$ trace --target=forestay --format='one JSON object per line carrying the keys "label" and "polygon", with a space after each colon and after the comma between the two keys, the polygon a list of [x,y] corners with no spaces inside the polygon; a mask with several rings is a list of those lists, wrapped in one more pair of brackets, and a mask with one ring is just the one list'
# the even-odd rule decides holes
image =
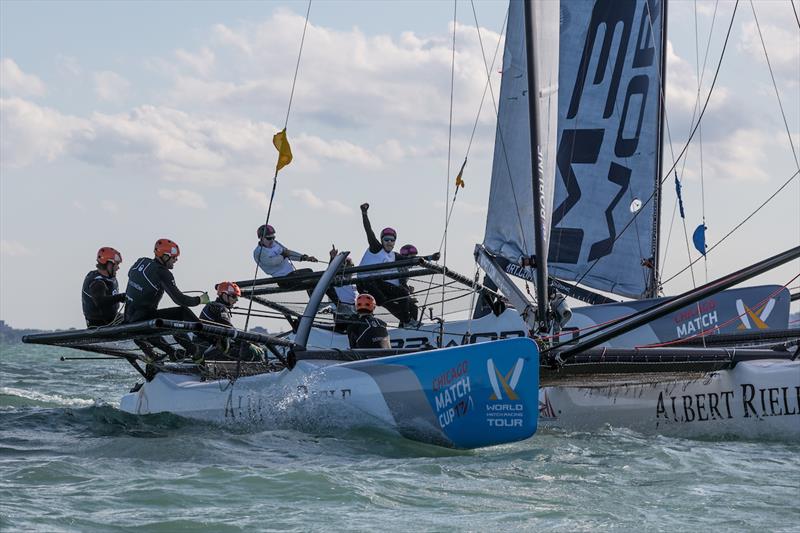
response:
{"label": "forestay", "polygon": [[[487,249],[516,264],[524,257],[533,256],[535,246],[532,175],[525,40],[524,5],[518,1],[510,1],[508,27],[505,44],[489,206],[484,242]],[[546,228],[550,228],[550,207],[552,203],[558,103],[558,1],[533,2],[533,21],[537,41],[534,45],[539,100],[538,135],[543,167]]]}
{"label": "forestay", "polygon": [[657,266],[658,198],[648,201],[657,190],[659,178],[662,64],[664,36],[664,5],[660,0],[561,0],[558,149],[549,261],[550,275],[634,299],[644,296],[653,285],[653,274]]}

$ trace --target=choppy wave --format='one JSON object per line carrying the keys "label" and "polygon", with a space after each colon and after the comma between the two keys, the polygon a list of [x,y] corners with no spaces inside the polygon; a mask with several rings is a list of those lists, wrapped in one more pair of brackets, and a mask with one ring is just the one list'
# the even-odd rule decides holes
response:
{"label": "choppy wave", "polygon": [[0,407],[18,407],[27,406],[56,407],[60,406],[67,407],[85,407],[94,405],[98,402],[93,399],[70,397],[52,393],[50,394],[33,390],[29,390],[12,387],[0,387]]}

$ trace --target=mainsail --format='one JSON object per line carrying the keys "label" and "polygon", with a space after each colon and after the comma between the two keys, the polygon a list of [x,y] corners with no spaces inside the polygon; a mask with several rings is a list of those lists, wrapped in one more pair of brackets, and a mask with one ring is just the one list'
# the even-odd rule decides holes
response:
{"label": "mainsail", "polygon": [[[489,205],[484,244],[489,251],[515,264],[534,255],[535,243],[532,174],[524,11],[522,1],[511,0],[509,8],[508,27],[505,45]],[[538,89],[538,137],[541,154],[542,173],[544,180],[545,242],[550,224],[550,208],[552,204],[558,104],[558,31],[559,1],[533,2],[533,22],[537,41],[534,45],[535,64]]]}
{"label": "mainsail", "polygon": [[548,266],[552,276],[623,296],[637,298],[654,294],[658,244],[659,181],[662,103],[663,54],[666,30],[663,0],[561,0],[558,145],[557,164]]}

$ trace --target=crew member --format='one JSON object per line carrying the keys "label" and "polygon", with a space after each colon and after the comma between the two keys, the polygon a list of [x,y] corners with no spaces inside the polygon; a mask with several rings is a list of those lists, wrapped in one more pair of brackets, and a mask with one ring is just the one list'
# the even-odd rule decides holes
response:
{"label": "crew member", "polygon": [[385,322],[374,316],[374,312],[376,305],[376,301],[374,297],[369,294],[359,294],[356,299],[356,310],[358,314],[355,320],[351,321],[348,327],[347,331],[350,347],[354,349],[383,348],[387,349],[391,347],[388,333]]}
{"label": "crew member", "polygon": [[[211,360],[228,359],[240,359],[248,361],[263,361],[264,351],[259,346],[243,341],[232,341],[227,337],[215,337],[201,334],[200,336],[204,342],[201,346],[203,351],[198,350],[193,359],[196,363],[201,364],[207,359]],[[216,285],[217,299],[206,304],[200,314],[200,321],[207,324],[228,328],[234,328],[231,311],[241,295],[240,287],[236,283],[228,281],[223,281]]]}
{"label": "crew member", "polygon": [[[355,303],[357,292],[355,285],[345,285],[333,287],[333,291],[328,290],[326,293],[331,300],[335,304],[334,317],[334,330],[338,333],[346,333],[348,324],[356,317],[355,307]],[[339,252],[333,244],[332,248],[329,252],[330,259],[333,260]],[[347,257],[345,263],[345,267],[353,267],[353,262],[351,258]]]}
{"label": "crew member", "polygon": [[[378,305],[383,306],[400,321],[400,327],[418,327],[417,315],[418,311],[415,300],[411,299],[409,288],[402,286],[398,278],[388,280],[370,280],[359,283],[358,288],[360,292],[372,294]],[[361,266],[393,262],[397,260],[397,254],[393,251],[398,233],[393,228],[387,227],[380,232],[380,241],[376,238],[368,217],[369,204],[365,203],[360,206],[362,214],[362,220],[369,246],[365,252],[360,263]]]}
{"label": "crew member", "polygon": [[[399,255],[397,256],[397,260],[412,259],[418,257],[418,249],[412,244],[406,244],[401,247]],[[404,277],[399,280],[401,286],[407,289],[411,293],[415,292],[413,286],[409,285],[407,277]],[[438,261],[440,257],[439,251],[421,258],[430,261]],[[408,271],[409,267],[401,267],[398,271],[403,272]]]}
{"label": "crew member", "polygon": [[103,247],[98,250],[96,260],[96,268],[85,275],[82,288],[82,308],[88,327],[99,327],[114,323],[117,318],[120,304],[125,301],[125,293],[119,293],[116,275],[122,261],[122,256],[117,250],[111,247]]}
{"label": "crew member", "polygon": [[253,252],[254,259],[259,267],[268,275],[274,277],[279,277],[288,275],[296,271],[292,261],[300,261],[317,262],[317,258],[288,249],[275,239],[275,229],[270,225],[262,225],[257,230],[257,234],[259,241]]}
{"label": "crew member", "polygon": [[[200,296],[188,296],[180,291],[171,272],[180,255],[180,250],[177,244],[171,240],[163,238],[156,241],[154,248],[154,258],[139,258],[128,271],[128,284],[126,290],[125,322],[130,323],[159,318],[183,321],[198,321],[197,316],[188,308],[203,304],[209,303],[210,299],[206,291]],[[146,340],[167,352],[171,359],[181,358],[182,354],[167,348],[168,344],[160,337]],[[177,334],[173,337],[190,354],[196,353],[196,347],[185,334]],[[165,291],[178,306],[164,309],[158,309],[159,303]]]}

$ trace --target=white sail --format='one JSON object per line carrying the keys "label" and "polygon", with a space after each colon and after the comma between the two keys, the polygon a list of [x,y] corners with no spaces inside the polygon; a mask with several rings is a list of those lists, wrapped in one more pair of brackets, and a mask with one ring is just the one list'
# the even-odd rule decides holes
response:
{"label": "white sail", "polygon": [[[524,7],[521,1],[511,0],[509,9],[508,28],[505,45],[488,215],[484,243],[488,250],[514,263],[518,263],[522,257],[532,257],[535,249],[533,194],[526,58]],[[559,1],[533,2],[534,49],[539,108],[538,132],[545,192],[545,241],[550,226],[554,176],[558,103],[558,49]]]}

